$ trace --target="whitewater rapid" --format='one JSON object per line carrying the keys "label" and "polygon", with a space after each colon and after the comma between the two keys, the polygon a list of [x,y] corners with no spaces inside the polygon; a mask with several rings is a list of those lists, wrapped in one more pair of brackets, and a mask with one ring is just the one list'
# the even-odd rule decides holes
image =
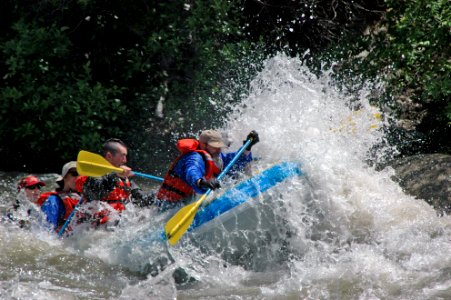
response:
{"label": "whitewater rapid", "polygon": [[[62,241],[43,231],[24,231],[0,223],[0,299],[279,299],[446,299],[451,297],[451,217],[439,217],[428,204],[405,194],[391,178],[393,170],[389,168],[377,172],[371,163],[396,152],[396,148],[378,147],[384,140],[384,118],[368,101],[370,90],[362,89],[358,95],[344,96],[333,86],[327,73],[317,79],[298,59],[279,55],[265,61],[264,68],[252,82],[248,94],[227,118],[224,128],[217,128],[228,133],[232,142],[231,150],[238,149],[249,131],[257,130],[261,140],[253,149],[254,161],[252,167],[254,174],[282,161],[294,161],[300,164],[304,175],[287,181],[252,200],[230,214],[187,235],[174,248],[153,238],[152,233],[160,230],[168,216],[151,208],[143,209],[129,207],[122,217],[120,226],[113,231],[92,231]],[[4,200],[7,196],[5,191],[0,197]]]}

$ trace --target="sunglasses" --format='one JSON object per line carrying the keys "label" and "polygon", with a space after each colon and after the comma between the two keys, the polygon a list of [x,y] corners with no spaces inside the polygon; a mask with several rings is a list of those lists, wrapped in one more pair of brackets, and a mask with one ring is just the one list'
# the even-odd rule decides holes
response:
{"label": "sunglasses", "polygon": [[27,189],[32,190],[39,189],[40,190],[41,189],[41,185],[33,185],[25,187]]}
{"label": "sunglasses", "polygon": [[79,176],[78,172],[75,170],[71,170],[66,173],[69,174],[75,177]]}

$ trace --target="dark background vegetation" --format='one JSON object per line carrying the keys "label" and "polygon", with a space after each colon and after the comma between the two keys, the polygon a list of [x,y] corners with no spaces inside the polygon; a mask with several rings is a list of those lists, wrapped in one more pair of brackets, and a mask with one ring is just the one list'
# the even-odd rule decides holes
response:
{"label": "dark background vegetation", "polygon": [[337,83],[350,93],[368,80],[386,83],[387,89],[373,98],[374,104],[397,117],[389,130],[391,141],[401,145],[401,155],[423,152],[450,152],[450,125],[451,119],[450,88],[450,6],[448,0],[414,1],[375,1],[259,0],[235,1],[215,0],[121,1],[115,0],[43,1],[5,0],[0,2],[0,155],[0,171],[58,172],[64,162],[75,159],[79,149],[97,151],[104,140],[110,137],[119,137],[131,146],[131,162],[153,173],[160,167],[154,162],[172,150],[167,142],[173,132],[195,132],[206,127],[220,125],[221,116],[228,112],[224,103],[235,103],[246,91],[247,83],[260,68],[263,59],[278,52],[301,56],[309,50],[304,59],[314,72],[321,73],[320,65],[333,66]]}

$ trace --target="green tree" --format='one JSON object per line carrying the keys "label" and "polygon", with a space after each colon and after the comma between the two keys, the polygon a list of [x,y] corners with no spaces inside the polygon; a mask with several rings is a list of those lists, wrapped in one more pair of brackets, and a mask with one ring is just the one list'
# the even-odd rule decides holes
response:
{"label": "green tree", "polygon": [[451,111],[450,95],[451,91],[451,65],[449,44],[451,24],[451,8],[448,1],[443,0],[423,1],[396,1],[386,0],[387,10],[380,22],[369,27],[365,35],[354,35],[346,37],[350,42],[338,44],[322,58],[330,61],[329,68],[333,63],[338,82],[350,92],[360,88],[365,81],[374,80],[375,88],[381,81],[384,85],[384,93],[376,92],[373,102],[395,117],[397,121],[389,129],[389,139],[400,147],[401,154],[424,152],[450,151]]}
{"label": "green tree", "polygon": [[220,103],[229,96],[226,81],[237,74],[246,77],[246,71],[235,66],[242,64],[251,44],[241,40],[239,7],[228,1],[196,1],[191,4],[178,0],[155,3],[136,1],[117,1],[85,0],[81,1],[38,1],[31,4],[25,1],[5,1],[1,12],[3,25],[0,37],[0,69],[2,73],[0,97],[0,136],[5,142],[0,149],[3,155],[15,159],[1,161],[0,168],[4,170],[32,169],[44,171],[57,170],[63,162],[74,158],[79,149],[97,150],[104,139],[114,136],[121,138],[135,148],[141,149],[142,159],[148,159],[146,148],[155,140],[176,129],[182,131],[216,123],[222,111]]}
{"label": "green tree", "polygon": [[17,167],[18,163],[28,166],[32,165],[39,168],[51,167],[56,153],[64,160],[73,160],[78,149],[86,147],[93,148],[100,137],[112,133],[111,128],[105,125],[118,123],[119,115],[125,112],[126,108],[117,97],[119,90],[114,87],[105,88],[100,83],[92,82],[90,63],[87,59],[79,65],[66,64],[65,60],[70,60],[70,49],[72,45],[66,34],[67,28],[59,28],[54,25],[47,27],[40,27],[33,23],[26,23],[22,19],[14,24],[15,36],[3,44],[2,50],[7,68],[0,94],[0,136],[2,141],[9,141],[0,145],[3,156],[12,158],[3,162],[5,167]]}

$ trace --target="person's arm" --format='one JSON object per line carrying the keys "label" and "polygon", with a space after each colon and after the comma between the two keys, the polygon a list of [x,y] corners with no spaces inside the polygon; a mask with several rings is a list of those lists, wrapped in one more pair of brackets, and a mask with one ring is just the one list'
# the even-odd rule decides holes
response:
{"label": "person's arm", "polygon": [[99,200],[105,197],[115,188],[116,184],[117,175],[115,173],[111,173],[100,177],[88,177],[84,185],[83,189],[83,193],[87,201]]}
{"label": "person's arm", "polygon": [[41,207],[41,209],[46,216],[46,219],[52,229],[54,230],[58,227],[59,223],[59,222],[65,214],[65,209],[64,205],[62,201],[59,197],[55,195],[51,195],[44,203]]}
{"label": "person's arm", "polygon": [[206,169],[204,160],[201,154],[194,152],[187,154],[181,158],[174,169],[175,173],[183,180],[194,189],[196,193],[200,194],[204,194],[206,191],[206,189],[200,188],[197,183],[198,183],[199,179],[203,178]]}
{"label": "person's arm", "polygon": [[131,181],[131,202],[136,205],[140,207],[144,207],[149,206],[153,204],[155,200],[155,195],[153,194],[145,194],[141,189],[135,182]]}
{"label": "person's arm", "polygon": [[[253,160],[251,150],[253,146],[259,142],[259,137],[258,133],[253,129],[247,136],[243,143],[244,145],[247,140],[251,140],[251,143],[247,147],[242,155],[238,159],[232,167],[228,172],[227,175],[232,175],[232,176],[238,172],[242,172],[246,169],[244,168]],[[232,159],[236,156],[237,152],[234,152],[225,154],[221,153],[221,155],[225,168],[229,164]]]}
{"label": "person's arm", "polygon": [[[245,151],[237,160],[230,170],[227,173],[228,176],[233,175],[237,173],[238,172],[243,172],[246,166],[253,160],[251,151]],[[232,152],[230,153],[221,153],[221,155],[223,162],[225,168],[235,156],[236,156],[237,152]]]}

